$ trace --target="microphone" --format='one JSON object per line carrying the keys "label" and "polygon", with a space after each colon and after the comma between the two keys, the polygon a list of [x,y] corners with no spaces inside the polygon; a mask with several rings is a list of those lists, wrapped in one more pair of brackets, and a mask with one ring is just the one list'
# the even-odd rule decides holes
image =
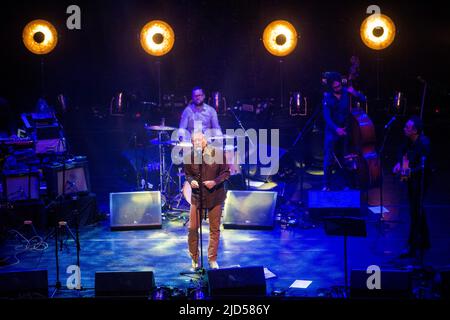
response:
{"label": "microphone", "polygon": [[199,158],[200,160],[202,157],[202,152],[203,154],[202,146],[199,144],[194,144],[194,150],[195,156]]}
{"label": "microphone", "polygon": [[385,129],[389,128],[396,119],[396,116],[393,116],[390,120],[384,127],[384,129]]}

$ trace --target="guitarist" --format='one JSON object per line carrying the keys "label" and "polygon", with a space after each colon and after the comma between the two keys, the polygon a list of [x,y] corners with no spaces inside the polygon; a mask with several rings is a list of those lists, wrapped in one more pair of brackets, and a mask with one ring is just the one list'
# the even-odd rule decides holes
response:
{"label": "guitarist", "polygon": [[[423,205],[423,196],[429,184],[430,171],[430,139],[423,134],[423,122],[418,116],[412,116],[406,123],[404,127],[404,133],[406,137],[406,142],[401,148],[399,154],[398,161],[392,170],[396,174],[401,174],[408,182],[408,197],[410,209],[410,229],[408,241],[408,246],[400,256],[400,258],[412,258],[416,257],[418,253],[430,248],[429,232]],[[422,172],[424,172],[424,176],[422,178]]]}

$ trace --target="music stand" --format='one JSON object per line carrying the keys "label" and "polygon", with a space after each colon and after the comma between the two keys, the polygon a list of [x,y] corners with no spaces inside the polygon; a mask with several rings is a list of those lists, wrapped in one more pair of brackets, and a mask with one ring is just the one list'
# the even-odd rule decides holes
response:
{"label": "music stand", "polygon": [[[80,268],[80,249],[81,251],[79,232],[79,224],[80,214],[78,210],[78,193],[67,193],[67,189],[66,185],[70,183],[66,179],[66,172],[68,163],[67,154],[62,154],[62,171],[61,194],[60,191],[60,187],[58,181],[58,175],[57,173],[56,192],[55,199],[46,206],[46,210],[47,210],[56,206],[55,214],[54,229],[48,233],[44,240],[45,241],[52,236],[55,236],[55,249],[56,271],[56,278],[55,289],[50,297],[53,297],[57,291],[61,289],[62,285],[60,280],[59,259],[58,250],[62,251],[64,244],[63,240],[59,239],[60,235],[59,229],[65,229],[67,233],[74,241],[76,245],[76,251],[77,261],[76,265]],[[58,212],[62,213],[65,201],[67,196],[69,196],[71,200],[70,201],[73,206],[72,215],[73,213],[75,224],[75,236],[67,223],[66,219],[61,221],[58,217]],[[80,282],[80,288],[77,288],[78,291],[83,289]],[[60,242],[60,245],[58,249],[58,238]]]}
{"label": "music stand", "polygon": [[344,270],[345,276],[344,297],[347,297],[348,289],[348,268],[347,255],[348,257],[347,248],[347,236],[360,237],[367,237],[366,223],[364,219],[354,217],[334,216],[324,217],[324,225],[325,233],[330,236],[344,236]]}

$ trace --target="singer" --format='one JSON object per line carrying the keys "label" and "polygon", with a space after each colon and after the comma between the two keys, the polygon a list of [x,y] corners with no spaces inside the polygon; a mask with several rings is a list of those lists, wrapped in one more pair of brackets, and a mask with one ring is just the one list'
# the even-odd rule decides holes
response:
{"label": "singer", "polygon": [[189,182],[192,189],[188,236],[188,245],[193,270],[199,268],[199,252],[198,248],[199,242],[199,235],[198,231],[204,211],[207,211],[209,220],[209,235],[208,258],[210,268],[215,269],[219,268],[217,261],[217,256],[220,234],[220,225],[222,206],[225,200],[226,196],[224,188],[224,181],[228,179],[230,175],[230,170],[224,155],[220,164],[210,160],[215,158],[215,149],[207,144],[207,140],[202,132],[195,132],[192,136],[192,143],[194,147],[192,155],[192,160],[189,164],[185,163],[184,167],[186,179]]}
{"label": "singer", "polygon": [[405,144],[399,149],[398,160],[392,171],[396,174],[407,176],[408,186],[408,195],[410,214],[410,226],[408,244],[406,248],[399,257],[401,258],[416,258],[418,253],[430,248],[429,232],[427,222],[426,215],[423,204],[423,198],[430,182],[431,165],[431,160],[430,155],[431,151],[429,138],[423,134],[423,124],[421,119],[416,116],[412,116],[406,123],[404,127],[404,132],[406,139]]}

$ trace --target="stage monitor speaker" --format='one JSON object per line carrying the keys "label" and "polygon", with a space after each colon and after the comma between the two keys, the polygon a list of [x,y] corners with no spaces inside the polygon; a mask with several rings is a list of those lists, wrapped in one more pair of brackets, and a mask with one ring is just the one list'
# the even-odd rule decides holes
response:
{"label": "stage monitor speaker", "polygon": [[162,216],[161,195],[160,191],[141,191],[139,192],[130,192],[110,193],[110,226],[112,230],[141,229],[162,228]]}
{"label": "stage monitor speaker", "polygon": [[48,298],[48,274],[47,270],[34,270],[30,271],[19,271],[0,273],[0,297],[7,298]]}
{"label": "stage monitor speaker", "polygon": [[450,299],[450,270],[449,268],[445,268],[445,269],[439,271],[440,279],[440,290],[441,298],[446,299]]}
{"label": "stage monitor speaker", "polygon": [[274,225],[274,215],[276,204],[277,193],[270,191],[244,191],[228,190],[224,208],[224,214],[223,227],[229,229],[273,229]]}
{"label": "stage monitor speaker", "polygon": [[352,270],[350,278],[351,285],[350,288],[350,296],[353,298],[403,298],[405,299],[412,298],[412,275],[410,271],[400,270],[385,270],[381,269],[380,274],[380,289],[368,289],[367,282],[368,278],[373,274],[369,273],[365,270]]}
{"label": "stage monitor speaker", "polygon": [[266,296],[266,282],[264,272],[264,268],[261,266],[255,266],[253,267],[242,267],[218,269],[212,269],[208,270],[208,274],[209,292],[212,297],[241,296]]}
{"label": "stage monitor speaker", "polygon": [[308,192],[308,210],[311,218],[316,219],[321,219],[327,216],[362,216],[361,205],[361,195],[360,191],[351,190],[349,191],[314,191],[312,190]]}
{"label": "stage monitor speaker", "polygon": [[5,198],[9,201],[34,200],[39,199],[40,194],[39,183],[39,171],[20,170],[8,171],[5,170],[3,174],[3,186],[4,194]]}
{"label": "stage monitor speaker", "polygon": [[154,273],[151,271],[143,271],[139,272],[95,272],[95,297],[150,297],[153,289],[155,288],[155,284]]}

